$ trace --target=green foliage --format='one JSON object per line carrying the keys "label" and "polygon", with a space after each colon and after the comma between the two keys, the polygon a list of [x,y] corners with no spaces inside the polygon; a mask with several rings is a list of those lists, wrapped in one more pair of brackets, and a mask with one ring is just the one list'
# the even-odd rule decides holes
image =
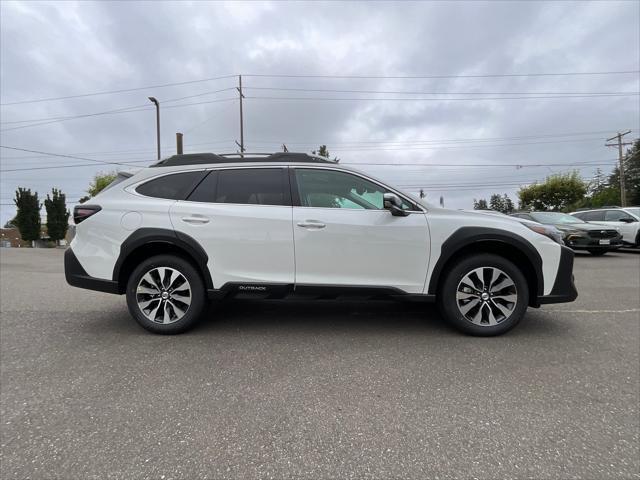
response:
{"label": "green foliage", "polygon": [[[316,150],[312,151],[312,154],[320,156],[326,158],[330,158],[330,155],[328,149],[326,145],[320,145],[317,151]],[[336,162],[339,162],[339,158],[335,156],[333,160]]]}
{"label": "green foliage", "polygon": [[116,179],[117,173],[115,172],[111,172],[107,173],[100,173],[96,174],[87,191],[91,197],[95,196],[106,187]]}
{"label": "green foliage", "polygon": [[474,209],[479,210],[491,210],[507,214],[511,213],[514,209],[514,205],[512,201],[507,194],[499,195],[501,194],[492,194],[489,203],[487,203],[486,199],[480,199],[478,200],[474,199]]}
{"label": "green foliage", "polygon": [[480,199],[478,200],[474,199],[474,207],[472,207],[476,210],[488,210],[489,208],[486,200],[484,199]]}
{"label": "green foliage", "polygon": [[[640,138],[634,142],[634,143],[631,149],[627,150],[624,162],[625,171],[625,175],[627,203],[629,206],[634,205],[640,205]],[[613,182],[610,183],[613,187]]]}
{"label": "green foliage", "polygon": [[40,210],[42,206],[39,202],[37,192],[32,194],[31,190],[18,187],[14,201],[17,208],[17,213],[14,221],[21,234],[22,240],[27,241],[34,241],[40,238],[41,225]]}
{"label": "green foliage", "polygon": [[66,198],[64,193],[53,187],[51,197],[47,193],[47,197],[44,201],[45,208],[47,213],[47,231],[51,240],[57,241],[65,238],[68,227],[68,222],[70,214],[66,207]]}
{"label": "green foliage", "polygon": [[520,209],[544,210],[559,211],[568,209],[583,199],[587,191],[587,185],[580,177],[576,171],[565,174],[557,174],[550,176],[542,183],[537,183],[521,188],[518,194],[520,199]]}

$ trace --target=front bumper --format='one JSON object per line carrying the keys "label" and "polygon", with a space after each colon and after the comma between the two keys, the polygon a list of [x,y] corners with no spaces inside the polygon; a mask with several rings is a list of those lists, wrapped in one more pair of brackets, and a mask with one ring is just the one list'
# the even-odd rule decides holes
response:
{"label": "front bumper", "polygon": [[[621,236],[603,239],[590,237],[591,236],[576,236],[570,235],[564,239],[566,245],[574,250],[614,250],[622,247],[623,243]],[[608,240],[609,244],[601,244],[599,240]]]}
{"label": "front bumper", "polygon": [[71,248],[68,248],[65,253],[64,258],[65,277],[68,284],[80,288],[116,294],[122,294],[117,281],[102,279],[89,276],[80,263]]}
{"label": "front bumper", "polygon": [[561,303],[572,302],[577,298],[578,293],[574,283],[573,269],[574,255],[573,251],[569,248],[565,247],[561,247],[561,253],[560,260],[556,277],[551,293],[548,295],[537,296],[537,306],[542,304]]}

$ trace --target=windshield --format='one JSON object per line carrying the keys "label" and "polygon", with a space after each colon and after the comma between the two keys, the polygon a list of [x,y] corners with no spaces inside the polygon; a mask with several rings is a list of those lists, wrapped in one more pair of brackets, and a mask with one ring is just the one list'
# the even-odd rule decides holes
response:
{"label": "windshield", "polygon": [[532,218],[540,223],[551,224],[560,224],[581,223],[585,223],[585,222],[576,217],[567,214],[555,212],[532,212],[530,214]]}
{"label": "windshield", "polygon": [[626,211],[639,218],[640,218],[640,207],[635,207],[631,208],[626,208]]}

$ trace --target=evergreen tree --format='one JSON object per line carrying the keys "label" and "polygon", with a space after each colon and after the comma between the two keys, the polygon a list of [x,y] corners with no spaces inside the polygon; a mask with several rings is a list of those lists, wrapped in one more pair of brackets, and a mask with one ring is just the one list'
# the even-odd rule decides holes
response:
{"label": "evergreen tree", "polygon": [[502,196],[498,194],[492,194],[490,198],[489,204],[489,208],[492,210],[499,212],[503,212],[504,208],[504,204]]}
{"label": "evergreen tree", "polygon": [[[330,155],[328,149],[326,145],[320,145],[317,151],[316,150],[312,151],[312,155],[316,155],[329,159]],[[334,160],[337,164],[338,163],[340,159],[338,157],[334,157],[333,162]]]}
{"label": "evergreen tree", "polygon": [[48,193],[44,203],[47,214],[47,229],[49,237],[54,241],[58,241],[65,238],[68,227],[68,222],[70,214],[66,207],[66,198],[64,193],[54,187],[50,198]]}
{"label": "evergreen tree", "polygon": [[487,201],[484,199],[480,199],[478,200],[474,199],[474,207],[472,207],[476,210],[488,210],[488,208]]}
{"label": "evergreen tree", "polygon": [[40,210],[42,206],[39,202],[37,192],[32,194],[31,190],[19,187],[16,192],[16,196],[14,202],[17,208],[17,213],[14,221],[20,232],[21,238],[25,241],[34,241],[40,239],[41,225]]}

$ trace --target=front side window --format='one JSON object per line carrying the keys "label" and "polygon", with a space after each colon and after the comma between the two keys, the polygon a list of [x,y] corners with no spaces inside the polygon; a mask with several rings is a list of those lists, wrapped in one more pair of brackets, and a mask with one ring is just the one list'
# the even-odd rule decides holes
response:
{"label": "front side window", "polygon": [[605,221],[619,221],[622,219],[631,219],[632,217],[625,212],[621,210],[608,210],[606,211],[605,212]]}
{"label": "front side window", "polygon": [[252,168],[248,169],[231,169],[218,171],[217,186],[214,199],[215,203],[247,204],[262,205],[273,205],[278,206],[289,205],[288,186],[285,182],[286,178],[284,169],[278,168]]}
{"label": "front side window", "polygon": [[151,197],[175,200],[182,200],[186,197],[200,180],[205,172],[201,171],[191,171],[180,173],[166,175],[146,182],[136,188],[136,192],[142,195]]}
{"label": "front side window", "polygon": [[[295,169],[295,175],[301,206],[306,207],[378,210],[384,209],[383,195],[389,191],[378,184],[348,173],[321,169]],[[412,209],[411,205],[403,201],[403,209]]]}

